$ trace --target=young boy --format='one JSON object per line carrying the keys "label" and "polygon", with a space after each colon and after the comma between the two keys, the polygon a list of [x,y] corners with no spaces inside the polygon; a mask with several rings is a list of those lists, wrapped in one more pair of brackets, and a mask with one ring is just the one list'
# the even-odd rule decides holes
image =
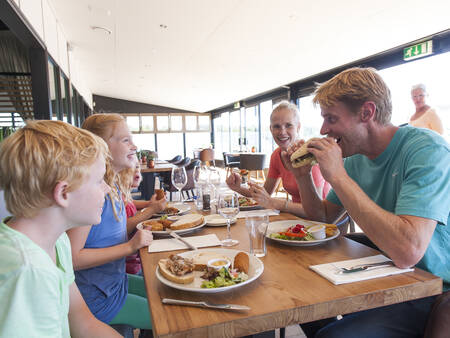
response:
{"label": "young boy", "polygon": [[6,206],[13,217],[5,218],[0,225],[0,337],[46,336],[51,337],[113,337],[120,336],[112,328],[97,320],[88,309],[74,281],[70,243],[65,231],[71,228],[100,222],[105,193],[110,190],[103,180],[105,169],[105,160],[108,155],[107,147],[103,140],[89,132],[59,121],[30,121],[0,144],[0,190],[4,190]]}

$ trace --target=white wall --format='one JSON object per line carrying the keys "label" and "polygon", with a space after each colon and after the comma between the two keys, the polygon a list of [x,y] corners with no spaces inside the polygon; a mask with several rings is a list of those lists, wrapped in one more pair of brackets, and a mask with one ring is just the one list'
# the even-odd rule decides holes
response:
{"label": "white wall", "polygon": [[56,15],[55,11],[47,0],[14,0],[19,8],[44,42],[50,55],[60,67],[63,72],[69,77],[73,85],[83,97],[87,103],[92,109],[92,93],[90,89],[84,81],[84,77],[77,65],[77,61],[73,54],[68,51],[67,44],[68,41],[63,28]]}

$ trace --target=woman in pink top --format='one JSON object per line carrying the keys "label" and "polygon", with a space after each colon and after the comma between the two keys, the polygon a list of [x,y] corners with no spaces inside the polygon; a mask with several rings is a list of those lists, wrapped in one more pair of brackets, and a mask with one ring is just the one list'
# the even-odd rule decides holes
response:
{"label": "woman in pink top", "polygon": [[412,87],[411,94],[412,99],[416,108],[415,112],[410,119],[409,124],[415,127],[427,128],[436,132],[443,135],[444,131],[443,123],[438,115],[435,110],[426,103],[426,99],[428,95],[425,85],[419,84]]}
{"label": "woman in pink top", "polygon": [[[268,175],[263,187],[250,183],[248,188],[241,186],[242,180],[239,174],[233,172],[226,180],[228,186],[233,190],[245,196],[253,198],[261,205],[266,208],[271,208],[299,215],[304,216],[303,210],[296,181],[292,173],[286,169],[286,167],[281,156],[281,151],[286,151],[289,146],[296,140],[301,127],[297,105],[282,100],[274,109],[271,115],[271,120],[270,129],[275,142],[279,147],[272,153],[270,163]],[[314,165],[311,172],[319,196],[325,198],[331,186],[323,179],[318,165]],[[283,187],[292,197],[292,202],[271,197],[279,183],[280,178],[282,181]]]}

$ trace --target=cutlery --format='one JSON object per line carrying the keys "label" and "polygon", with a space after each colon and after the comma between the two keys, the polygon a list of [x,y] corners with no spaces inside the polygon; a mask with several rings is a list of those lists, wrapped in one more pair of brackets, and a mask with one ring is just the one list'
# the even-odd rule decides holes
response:
{"label": "cutlery", "polygon": [[384,261],[382,262],[374,263],[362,264],[353,266],[349,268],[339,268],[341,269],[340,273],[350,273],[362,271],[366,271],[384,267],[395,266],[393,262],[394,261]]}
{"label": "cutlery", "polygon": [[191,244],[183,238],[176,233],[169,229],[166,229],[169,234],[174,238],[182,242],[187,245],[190,249],[197,250],[199,249],[195,246]]}
{"label": "cutlery", "polygon": [[165,304],[182,305],[199,307],[208,308],[212,308],[226,310],[251,310],[251,308],[247,306],[235,304],[213,304],[208,302],[202,301],[195,301],[179,300],[175,299],[163,298],[161,302]]}

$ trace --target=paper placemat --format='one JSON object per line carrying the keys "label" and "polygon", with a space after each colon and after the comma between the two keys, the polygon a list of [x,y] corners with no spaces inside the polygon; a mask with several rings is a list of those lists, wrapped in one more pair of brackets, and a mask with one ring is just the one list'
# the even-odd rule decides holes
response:
{"label": "paper placemat", "polygon": [[355,282],[392,275],[413,271],[414,268],[401,269],[394,266],[384,267],[370,270],[347,273],[339,273],[341,268],[348,268],[362,264],[368,264],[382,262],[390,259],[382,255],[376,255],[362,258],[318,265],[309,266],[311,269],[336,285]]}
{"label": "paper placemat", "polygon": [[[189,249],[186,244],[174,238],[169,238],[167,239],[153,240],[148,248],[148,253],[169,251],[176,250]],[[183,237],[186,241],[193,245],[197,247],[201,247],[220,246],[221,244],[218,238],[215,234],[207,234],[209,235],[187,237]]]}
{"label": "paper placemat", "polygon": [[279,215],[280,211],[279,210],[271,209],[264,209],[260,210],[257,210],[241,211],[238,213],[236,217],[239,218],[244,218],[248,215],[250,214],[255,215],[265,215],[272,216]]}

